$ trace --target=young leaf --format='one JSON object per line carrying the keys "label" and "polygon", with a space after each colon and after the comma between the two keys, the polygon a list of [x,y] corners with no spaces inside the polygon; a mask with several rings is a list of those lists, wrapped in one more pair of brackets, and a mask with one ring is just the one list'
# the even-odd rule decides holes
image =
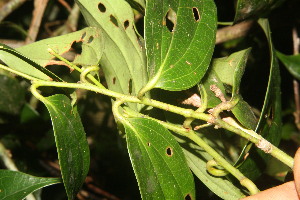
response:
{"label": "young leaf", "polygon": [[234,22],[236,22],[244,20],[250,17],[256,17],[266,15],[266,13],[272,9],[278,7],[282,2],[283,4],[284,0],[239,0],[237,1],[235,17]]}
{"label": "young leaf", "polygon": [[[104,47],[104,42],[102,36],[101,30],[94,27],[89,27],[75,32],[60,36],[43,40],[27,45],[21,47],[16,50],[27,56],[34,61],[45,68],[48,65],[59,64],[63,64],[47,51],[49,48],[53,49],[58,54],[62,55],[71,51],[74,46],[78,45],[78,53],[74,59],[73,63],[79,65],[87,66],[92,65],[98,65],[102,55]],[[34,54],[31,52],[35,52]]]}
{"label": "young leaf", "polygon": [[296,55],[287,55],[283,54],[278,51],[276,51],[276,54],[277,56],[284,65],[289,72],[297,79],[300,80],[300,54]]}
{"label": "young leaf", "polygon": [[195,199],[195,191],[193,177],[188,167],[181,148],[170,132],[161,125],[153,120],[142,118],[130,118],[129,121],[130,125],[124,124],[125,128],[129,153],[136,177],[138,181],[141,194],[143,199]]}
{"label": "young leaf", "polygon": [[[147,83],[148,79],[146,69],[146,65],[145,52],[142,39],[138,37],[134,27],[134,17],[132,9],[126,1],[122,0],[116,0],[112,1],[108,0],[76,0],[85,19],[90,26],[98,27],[102,30],[105,43],[105,49],[100,63],[103,69],[107,84],[109,89],[125,94],[129,94],[136,95],[141,88]],[[131,108],[136,110],[142,107],[135,104],[128,104]]]}
{"label": "young leaf", "polygon": [[215,42],[216,24],[216,9],[213,0],[199,0],[195,1],[189,0],[167,1],[148,0],[146,3],[145,30],[146,45],[148,65],[148,72],[151,78],[151,87],[160,88],[173,91],[177,91],[187,89],[198,83],[204,75],[209,65],[214,47]]}
{"label": "young leaf", "polygon": [[3,200],[19,200],[23,199],[28,195],[36,190],[37,190],[43,187],[59,183],[61,183],[61,179],[57,178],[46,178],[31,176],[31,175],[16,171],[13,171],[0,169],[0,199]]}
{"label": "young leaf", "polygon": [[69,200],[73,199],[76,194],[77,194],[85,179],[89,169],[90,158],[89,157],[89,149],[83,127],[78,113],[76,108],[72,108],[71,103],[69,98],[64,95],[59,94],[44,98],[43,102],[46,106],[50,114],[53,126],[58,154],[62,177],[67,194]]}

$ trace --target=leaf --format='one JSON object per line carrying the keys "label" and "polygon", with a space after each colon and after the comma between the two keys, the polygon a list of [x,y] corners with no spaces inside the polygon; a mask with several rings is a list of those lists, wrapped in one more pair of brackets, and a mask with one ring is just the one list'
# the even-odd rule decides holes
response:
{"label": "leaf", "polygon": [[216,9],[213,0],[199,0],[195,1],[189,0],[167,1],[148,0],[146,3],[145,30],[146,45],[148,69],[149,76],[154,84],[153,87],[160,88],[173,91],[177,91],[187,89],[195,85],[201,80],[209,66],[215,43],[216,25]]}
{"label": "leaf", "polygon": [[233,183],[229,181],[226,177],[217,177],[210,175],[207,171],[206,165],[207,161],[214,159],[208,154],[208,153],[204,151],[198,146],[191,143],[188,143],[183,145],[183,150],[185,154],[188,164],[190,168],[193,172],[201,181],[203,183],[214,193],[223,199],[228,200],[240,199],[240,198],[244,197],[244,195],[241,191],[240,189],[233,185]]}
{"label": "leaf", "polygon": [[170,132],[161,125],[153,120],[142,118],[129,118],[129,124],[124,123],[126,134],[129,153],[136,177],[138,181],[141,194],[143,199],[195,199],[195,191],[193,177],[188,167],[183,153],[181,148]]}
{"label": "leaf", "polygon": [[55,80],[59,80],[61,79],[48,70],[44,68],[29,58],[25,56],[19,52],[5,45],[0,43],[0,60],[2,60],[5,64],[11,68],[20,72],[28,75],[35,78],[43,80],[51,80],[51,78]]}
{"label": "leaf", "polygon": [[236,22],[244,20],[251,17],[257,17],[266,15],[270,10],[275,8],[282,4],[285,0],[238,0],[236,6],[236,10],[234,22]]}
{"label": "leaf", "polygon": [[84,182],[89,169],[90,158],[89,157],[89,149],[84,130],[78,113],[76,108],[72,108],[71,103],[69,98],[64,95],[59,94],[44,98],[42,101],[46,106],[50,114],[55,135],[55,139],[62,176],[64,184],[69,200],[73,199],[78,192],[80,188]]}
{"label": "leaf", "polygon": [[21,172],[0,169],[0,199],[3,200],[19,200],[23,199],[28,195],[33,192],[43,187],[59,183],[61,183],[61,179],[57,178],[45,178],[32,176]]}
{"label": "leaf", "polygon": [[276,51],[276,54],[277,56],[284,65],[289,72],[297,79],[300,80],[300,54],[294,55],[287,55],[280,53],[282,52]]}
{"label": "leaf", "polygon": [[[107,84],[109,89],[120,93],[127,94],[136,95],[141,88],[147,83],[148,79],[146,69],[146,64],[145,51],[142,38],[139,37],[135,31],[134,24],[134,17],[132,9],[126,1],[122,0],[108,1],[110,0],[76,0],[85,19],[89,26],[97,27],[101,29],[105,43],[105,49],[100,63],[103,69]],[[135,104],[129,104],[130,107],[135,110],[143,108],[140,104],[139,107]]]}
{"label": "leaf", "polygon": [[0,103],[0,112],[2,113],[14,115],[18,114],[25,100],[25,91],[20,84],[15,78],[8,76],[0,74],[0,86],[1,84],[0,91],[0,96],[1,94]]}
{"label": "leaf", "polygon": [[[263,30],[267,38],[269,44],[270,56],[270,72],[268,84],[263,107],[261,113],[258,123],[256,127],[255,131],[259,133],[266,139],[271,143],[276,146],[279,144],[281,137],[281,130],[282,126],[281,117],[281,95],[280,87],[281,81],[278,62],[275,55],[275,51],[272,43],[270,27],[267,19],[259,19],[259,23]],[[270,156],[257,149],[250,149],[250,154],[244,162],[239,168],[245,175],[251,179],[257,178],[262,172],[266,165],[265,165],[268,160]],[[259,160],[259,162],[256,161]]]}
{"label": "leaf", "polygon": [[[86,66],[94,65],[98,65],[102,55],[104,47],[104,43],[102,35],[101,30],[94,27],[89,27],[75,32],[60,36],[52,38],[46,39],[27,45],[21,47],[16,50],[27,56],[34,61],[45,68],[48,65],[59,64],[63,64],[57,61],[55,57],[48,52],[49,47],[59,54],[62,55],[72,51],[75,45],[79,46],[78,49],[80,50],[74,59],[73,63],[79,65],[88,65]],[[31,52],[35,52],[34,54]]]}
{"label": "leaf", "polygon": [[[212,108],[221,102],[210,89],[210,85],[216,85],[221,91],[225,96],[227,92],[232,94],[232,98],[238,98],[239,100],[238,104],[232,109],[232,112],[241,124],[247,128],[251,129],[255,129],[257,122],[256,118],[250,107],[247,102],[245,102],[239,94],[240,84],[245,70],[246,64],[251,48],[250,48],[233,53],[229,57],[218,58],[213,60],[211,68],[207,73],[206,78],[202,82],[207,94],[206,100],[208,108]],[[226,93],[225,88],[228,88]]]}

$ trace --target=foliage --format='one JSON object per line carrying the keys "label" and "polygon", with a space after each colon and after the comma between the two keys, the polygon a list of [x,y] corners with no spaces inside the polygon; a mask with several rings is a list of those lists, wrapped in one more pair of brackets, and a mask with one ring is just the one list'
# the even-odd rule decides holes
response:
{"label": "foliage", "polygon": [[[68,199],[74,199],[84,183],[90,167],[90,154],[89,145],[80,115],[80,91],[86,90],[111,97],[112,110],[117,126],[125,140],[142,199],[200,199],[202,196],[196,192],[197,186],[193,174],[216,195],[223,199],[239,199],[245,196],[254,194],[260,191],[253,182],[260,177],[274,157],[291,169],[293,165],[293,159],[278,148],[282,133],[280,76],[278,58],[282,61],[292,75],[299,80],[299,55],[287,56],[275,50],[268,19],[264,17],[283,2],[248,0],[238,0],[234,23],[250,18],[257,21],[264,33],[270,59],[268,78],[260,112],[246,100],[242,79],[249,62],[256,59],[251,47],[247,46],[218,58],[213,58],[213,52],[219,50],[215,45],[218,24],[216,3],[211,0],[182,0],[174,1],[138,0],[75,0],[88,26],[82,30],[42,40],[14,49],[0,43],[1,92],[0,109],[0,123],[7,123],[6,115],[19,115],[26,122],[41,117],[38,112],[43,112],[26,105],[25,88],[30,85],[31,98],[36,98],[44,104],[50,114],[49,119],[52,123],[54,138],[62,178],[48,178],[36,177],[16,171],[1,170],[0,198],[8,200],[21,199],[40,188],[53,184],[63,182]],[[144,33],[139,33],[135,16],[144,15]],[[11,72],[29,81],[23,87],[20,83],[21,79],[6,73]],[[240,40],[235,40],[233,45],[238,46]],[[15,183],[15,179],[23,179],[21,183]],[[62,73],[67,68],[71,73]]]}

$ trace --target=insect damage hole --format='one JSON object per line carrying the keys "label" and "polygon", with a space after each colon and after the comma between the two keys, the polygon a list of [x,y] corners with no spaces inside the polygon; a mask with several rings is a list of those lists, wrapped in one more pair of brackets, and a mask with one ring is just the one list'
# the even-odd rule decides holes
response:
{"label": "insect damage hole", "polygon": [[126,22],[125,20],[123,24],[124,26],[125,31],[129,26],[129,20],[126,20]]}
{"label": "insect damage hole", "polygon": [[169,8],[169,9],[165,16],[163,20],[163,25],[167,27],[170,32],[174,32],[176,27],[177,21],[177,16],[175,11],[171,8]]}
{"label": "insect damage hole", "polygon": [[130,79],[128,83],[129,91],[130,96],[132,93],[132,79]]}
{"label": "insect damage hole", "polygon": [[116,18],[112,15],[110,15],[110,20],[117,28],[118,26],[118,22]]}
{"label": "insect damage hole", "polygon": [[200,19],[200,14],[198,8],[194,7],[193,6],[192,12],[193,10],[193,15],[196,22],[198,22]]}
{"label": "insect damage hole", "polygon": [[103,5],[105,4],[99,3],[98,6],[99,11],[103,13],[107,12],[106,11],[106,7]]}
{"label": "insect damage hole", "polygon": [[173,151],[171,147],[167,147],[166,152],[167,156],[171,157],[173,155]]}
{"label": "insect damage hole", "polygon": [[185,200],[192,200],[191,195],[189,194],[187,194],[184,199]]}
{"label": "insect damage hole", "polygon": [[87,43],[91,43],[94,39],[94,37],[92,36],[90,36],[87,42]]}

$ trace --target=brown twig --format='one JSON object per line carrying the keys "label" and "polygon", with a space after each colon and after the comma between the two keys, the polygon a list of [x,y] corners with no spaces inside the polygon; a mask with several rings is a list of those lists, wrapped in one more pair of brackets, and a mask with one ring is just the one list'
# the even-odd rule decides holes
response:
{"label": "brown twig", "polygon": [[91,191],[96,194],[101,195],[107,198],[107,199],[114,200],[120,200],[119,198],[111,194],[106,191],[105,191],[93,184],[93,180],[92,177],[88,176],[86,179],[86,187]]}
{"label": "brown twig", "polygon": [[18,8],[25,2],[27,1],[25,0],[11,0],[9,1],[1,7],[0,12],[0,22],[12,12]]}
{"label": "brown twig", "polygon": [[30,27],[28,33],[28,35],[25,41],[26,44],[31,43],[35,41],[37,37],[42,19],[42,18],[44,14],[45,9],[49,0],[35,0],[34,3],[34,7],[33,16]]}
{"label": "brown twig", "polygon": [[248,20],[250,21],[245,21],[235,25],[222,28],[217,31],[216,38],[216,44],[218,44],[231,40],[239,38],[244,36],[248,33],[252,26],[254,22],[253,20]]}
{"label": "brown twig", "polygon": [[[299,131],[300,129],[300,103],[299,88],[299,84],[297,80],[295,78],[293,81],[294,96],[296,111],[293,113],[295,118],[295,123]],[[294,27],[292,32],[293,42],[293,51],[294,55],[299,54],[299,39],[297,31],[298,30]]]}

